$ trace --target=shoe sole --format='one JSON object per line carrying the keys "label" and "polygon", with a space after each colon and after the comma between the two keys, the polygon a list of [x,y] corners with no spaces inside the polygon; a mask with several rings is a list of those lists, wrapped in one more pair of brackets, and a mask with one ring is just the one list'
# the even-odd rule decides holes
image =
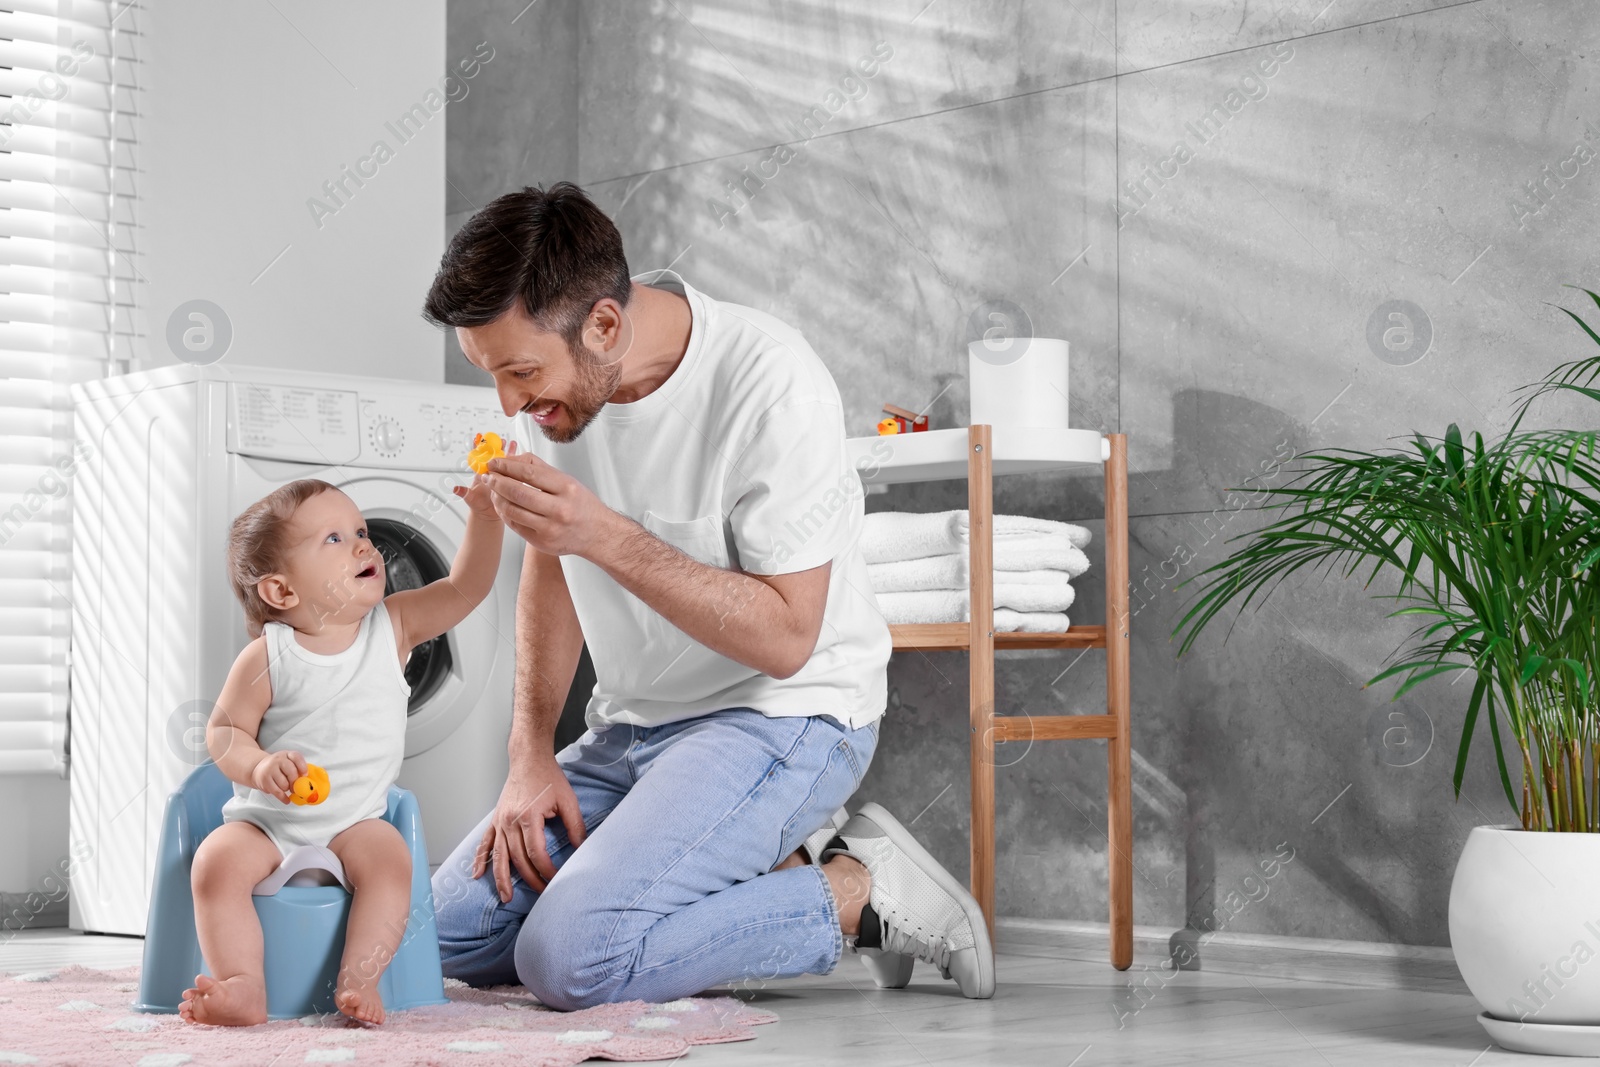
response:
{"label": "shoe sole", "polygon": [[915,958],[908,955],[871,949],[856,949],[857,953],[874,984],[881,989],[902,989],[907,987],[913,974]]}
{"label": "shoe sole", "polygon": [[979,988],[974,994],[965,994],[972,999],[989,999],[993,994],[995,986],[994,954],[986,920],[978,904],[965,887],[955,880],[915,839],[897,819],[876,802],[868,802],[858,809],[855,814],[876,824],[894,846],[906,854],[945,891],[960,903],[973,931],[974,947],[978,954],[979,970]]}

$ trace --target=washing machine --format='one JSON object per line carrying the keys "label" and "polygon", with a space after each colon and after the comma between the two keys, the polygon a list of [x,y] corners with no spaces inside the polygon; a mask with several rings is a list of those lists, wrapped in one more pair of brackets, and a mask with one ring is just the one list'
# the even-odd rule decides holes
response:
{"label": "washing machine", "polygon": [[[471,479],[464,460],[474,433],[493,430],[509,440],[512,428],[491,389],[217,365],[173,367],[90,382],[74,388],[74,432],[89,453],[75,477],[71,563],[70,834],[74,862],[69,923],[76,930],[143,935],[166,796],[207,757],[203,729],[231,665],[248,640],[243,615],[226,577],[224,540],[233,516],[274,488],[295,478],[318,477],[343,489],[363,512],[373,541],[386,558],[389,592],[445,577],[465,529],[467,508],[450,489]],[[507,531],[495,588],[481,605],[452,631],[412,650],[404,669],[411,688],[405,758],[398,783],[418,796],[431,865],[436,867],[494,804],[505,779],[514,663],[515,601],[524,543]]]}

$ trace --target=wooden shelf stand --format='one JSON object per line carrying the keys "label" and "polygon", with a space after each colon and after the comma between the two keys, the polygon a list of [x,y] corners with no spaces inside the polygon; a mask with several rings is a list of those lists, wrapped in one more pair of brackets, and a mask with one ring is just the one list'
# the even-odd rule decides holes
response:
{"label": "wooden shelf stand", "polygon": [[[970,613],[969,622],[891,626],[895,651],[966,651],[969,655],[969,701],[971,804],[971,891],[983,909],[993,936],[995,887],[995,745],[1001,742],[1092,739],[1107,740],[1110,958],[1115,969],[1127,969],[1132,961],[1132,844],[1128,549],[1126,435],[1107,434],[1099,448],[1105,481],[1104,571],[1106,614],[1105,624],[1074,627],[1063,633],[994,633],[993,628],[993,479],[997,467],[1033,471],[1086,465],[1083,431],[1059,431],[1077,436],[1058,463],[1036,452],[1025,459],[996,456],[990,425],[967,427],[965,476],[968,481]],[[996,649],[1090,649],[1106,650],[1107,710],[1104,715],[996,715],[994,692],[994,653]],[[898,475],[891,469],[868,481],[898,482],[960,476],[954,464],[935,465],[917,454]],[[923,455],[935,447],[947,452],[948,430],[944,442],[915,443]]]}

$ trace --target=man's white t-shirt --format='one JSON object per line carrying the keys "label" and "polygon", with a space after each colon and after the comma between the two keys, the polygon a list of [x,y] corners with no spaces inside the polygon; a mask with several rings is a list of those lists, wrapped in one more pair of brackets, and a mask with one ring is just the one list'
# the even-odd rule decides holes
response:
{"label": "man's white t-shirt", "polygon": [[[810,659],[795,675],[779,680],[718,654],[685,634],[586,559],[561,556],[562,568],[598,678],[585,718],[590,727],[619,722],[650,727],[728,708],[748,707],[772,716],[828,715],[854,729],[874,721],[884,712],[890,635],[872,592],[858,544],[864,514],[862,485],[846,454],[842,406],[836,383],[800,332],[765,312],[708,298],[671,271],[674,278],[649,283],[687,298],[693,322],[684,358],[662,386],[633,403],[605,405],[576,441],[559,445],[546,439],[526,413],[517,417],[518,443],[591,489],[604,504],[638,522],[650,533],[703,563],[759,575],[793,574],[832,562],[826,607],[817,645]],[[760,624],[734,607],[722,621],[730,628]]]}

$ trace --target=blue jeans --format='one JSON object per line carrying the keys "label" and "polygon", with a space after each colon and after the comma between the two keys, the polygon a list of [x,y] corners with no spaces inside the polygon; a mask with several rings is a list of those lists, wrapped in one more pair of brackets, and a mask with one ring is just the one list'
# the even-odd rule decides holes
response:
{"label": "blue jeans", "polygon": [[832,972],[844,944],[831,888],[819,867],[808,865],[772,871],[855,792],[877,746],[878,722],[853,730],[826,716],[770,717],[744,707],[654,727],[615,725],[590,730],[556,756],[575,793],[588,835],[574,850],[559,819],[545,823],[546,846],[558,871],[541,894],[512,872],[513,898],[501,903],[490,872],[471,878],[473,857],[494,813],[487,814],[432,877],[443,973],[475,986],[521,983],[550,1008],[569,1010],[622,1000],[668,1001],[726,983]]}

